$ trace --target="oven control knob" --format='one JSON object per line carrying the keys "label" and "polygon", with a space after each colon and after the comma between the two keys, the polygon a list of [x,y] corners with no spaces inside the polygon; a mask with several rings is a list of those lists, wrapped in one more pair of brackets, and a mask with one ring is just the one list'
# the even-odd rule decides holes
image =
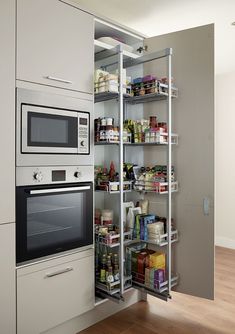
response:
{"label": "oven control knob", "polygon": [[43,177],[41,172],[35,172],[33,175],[34,180],[38,181],[38,182],[42,181]]}
{"label": "oven control knob", "polygon": [[75,179],[76,178],[80,178],[81,176],[81,172],[80,171],[76,171],[74,174]]}

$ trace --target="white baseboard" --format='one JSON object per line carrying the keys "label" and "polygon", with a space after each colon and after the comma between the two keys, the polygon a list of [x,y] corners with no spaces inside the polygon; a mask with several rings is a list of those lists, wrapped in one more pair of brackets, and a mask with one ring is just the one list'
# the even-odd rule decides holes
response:
{"label": "white baseboard", "polygon": [[228,248],[235,249],[235,241],[234,239],[230,239],[225,237],[216,237],[216,243],[215,241],[216,246],[219,246]]}

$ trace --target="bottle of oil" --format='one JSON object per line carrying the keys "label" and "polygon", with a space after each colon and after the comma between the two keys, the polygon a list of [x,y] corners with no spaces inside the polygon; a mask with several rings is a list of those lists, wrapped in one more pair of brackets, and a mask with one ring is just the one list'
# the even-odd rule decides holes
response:
{"label": "bottle of oil", "polygon": [[100,281],[101,283],[105,283],[106,281],[106,267],[107,261],[106,254],[103,254],[102,257],[101,261],[100,276]]}

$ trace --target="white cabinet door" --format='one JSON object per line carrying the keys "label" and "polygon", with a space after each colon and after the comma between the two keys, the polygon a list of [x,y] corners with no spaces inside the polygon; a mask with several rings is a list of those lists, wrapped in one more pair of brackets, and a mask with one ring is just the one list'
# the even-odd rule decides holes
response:
{"label": "white cabinet door", "polygon": [[93,44],[94,38],[93,17],[90,15],[58,0],[17,0],[17,79],[57,87],[89,93],[93,93]]}
{"label": "white cabinet door", "polygon": [[93,251],[86,251],[77,254],[76,261],[73,254],[71,262],[71,256],[67,256],[60,259],[58,265],[58,260],[47,261],[43,266],[33,265],[28,268],[22,268],[17,270],[17,334],[38,334],[56,326],[64,322],[90,310],[94,307],[94,260]]}
{"label": "white cabinet door", "polygon": [[[173,148],[173,164],[176,168],[176,173],[179,184],[179,192],[173,196],[173,216],[180,234],[179,242],[172,245],[174,270],[180,274],[179,286],[175,289],[180,292],[202,297],[213,299],[214,295],[214,29],[213,25],[209,25],[151,38],[146,40],[149,53],[169,47],[173,47],[172,70],[176,85],[179,89],[179,98],[172,101],[173,131],[179,134],[179,145]],[[158,76],[166,75],[166,60],[159,60],[144,64],[144,74],[154,74]],[[162,101],[154,103],[146,104],[144,108],[146,117],[156,114],[163,121],[166,114],[166,102]],[[145,153],[145,159],[147,163],[159,161],[161,153],[158,148]],[[209,210],[206,209],[209,199]],[[157,201],[152,198],[152,202]]]}
{"label": "white cabinet door", "polygon": [[0,298],[0,333],[9,334],[15,334],[16,330],[16,318],[15,305],[16,301],[15,282],[15,223],[5,224],[0,225],[0,261],[1,275]]}

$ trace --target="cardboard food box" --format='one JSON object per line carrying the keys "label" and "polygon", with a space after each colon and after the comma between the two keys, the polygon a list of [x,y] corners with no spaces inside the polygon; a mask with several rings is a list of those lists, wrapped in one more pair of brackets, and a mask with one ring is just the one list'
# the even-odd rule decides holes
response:
{"label": "cardboard food box", "polygon": [[148,256],[149,255],[147,251],[145,251],[141,252],[138,256],[137,263],[137,272],[143,274],[145,273],[146,261],[146,259]]}
{"label": "cardboard food box", "polygon": [[154,253],[149,255],[149,267],[159,269],[165,269],[166,260],[165,259],[165,253],[157,252]]}
{"label": "cardboard food box", "polygon": [[140,251],[138,250],[134,250],[136,251],[132,251],[131,256],[131,263],[132,271],[137,272],[137,262],[138,256],[140,253]]}
{"label": "cardboard food box", "polygon": [[132,277],[133,281],[137,282],[141,284],[145,284],[145,276],[142,274],[136,272],[132,272]]}

